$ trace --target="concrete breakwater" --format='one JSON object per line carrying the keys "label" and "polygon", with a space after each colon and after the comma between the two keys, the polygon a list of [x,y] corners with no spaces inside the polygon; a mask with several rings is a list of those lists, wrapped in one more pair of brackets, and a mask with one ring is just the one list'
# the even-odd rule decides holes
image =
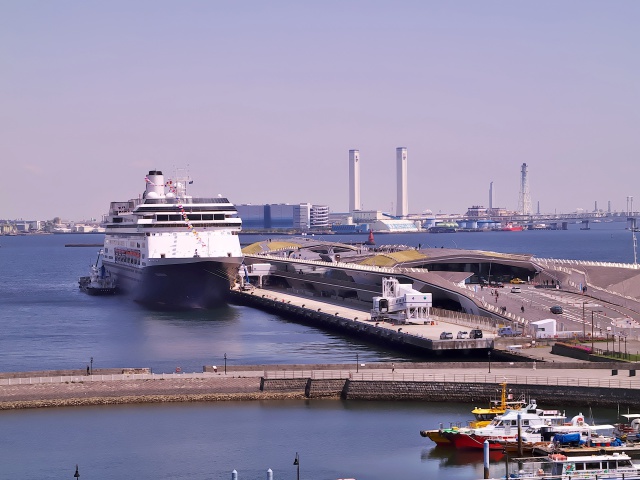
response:
{"label": "concrete breakwater", "polygon": [[[469,403],[478,405],[487,403],[488,399],[495,398],[498,384],[480,383],[420,382],[394,381],[329,380],[299,379],[262,379],[261,389],[266,392],[293,392],[304,393],[305,398],[324,398],[331,397],[352,400],[396,401],[453,402]],[[617,388],[585,387],[544,385],[523,385],[515,383],[508,386],[515,396],[523,395],[527,398],[535,398],[539,404],[584,407],[588,406],[609,407],[637,405],[640,401],[640,391]]]}
{"label": "concrete breakwater", "polygon": [[[140,381],[133,381],[138,394],[131,394],[131,389],[121,389],[119,384],[108,393],[93,395],[81,390],[57,392],[30,391],[26,397],[11,399],[3,395],[0,404],[0,410],[79,406],[155,403],[239,401],[298,399],[333,399],[379,401],[456,402],[483,405],[496,396],[498,384],[433,382],[385,381],[368,381],[344,379],[263,379],[254,391],[240,391],[224,393],[192,391],[188,385],[165,382],[164,393],[145,393],[146,385]],[[640,391],[615,388],[558,386],[550,385],[530,385],[508,384],[514,395],[524,395],[528,398],[535,398],[539,404],[569,406],[584,408],[588,406],[599,407],[632,407],[640,404]]]}
{"label": "concrete breakwater", "polygon": [[131,404],[164,403],[206,402],[229,401],[281,400],[303,398],[299,393],[288,392],[290,393],[246,393],[224,394],[188,394],[154,395],[124,396],[112,397],[64,398],[45,400],[27,400],[8,402],[0,402],[0,410],[14,410],[40,408],[93,406],[100,405],[122,405]]}
{"label": "concrete breakwater", "polygon": [[114,369],[113,373],[78,376],[78,371],[57,371],[55,376],[41,374],[48,372],[6,373],[0,379],[0,409],[171,402],[208,402],[212,401],[329,398],[350,400],[446,402],[453,401],[482,405],[495,398],[500,383],[505,382],[513,395],[536,399],[541,404],[585,407],[589,406],[634,407],[640,404],[640,379],[621,369],[635,366],[627,364],[548,363],[538,362],[492,362],[491,366],[482,366],[475,362],[432,362],[428,363],[405,363],[301,365],[269,365],[235,366],[213,372],[209,366],[199,373],[152,374],[146,369]]}

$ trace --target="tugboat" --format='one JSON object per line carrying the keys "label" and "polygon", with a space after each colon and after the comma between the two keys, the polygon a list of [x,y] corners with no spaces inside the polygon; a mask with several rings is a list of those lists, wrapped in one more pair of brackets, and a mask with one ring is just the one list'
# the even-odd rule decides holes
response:
{"label": "tugboat", "polygon": [[81,277],[79,279],[79,288],[84,292],[90,295],[111,295],[116,293],[117,286],[114,278],[106,272],[105,268],[102,264],[103,251],[101,250],[95,263],[90,266],[90,275]]}

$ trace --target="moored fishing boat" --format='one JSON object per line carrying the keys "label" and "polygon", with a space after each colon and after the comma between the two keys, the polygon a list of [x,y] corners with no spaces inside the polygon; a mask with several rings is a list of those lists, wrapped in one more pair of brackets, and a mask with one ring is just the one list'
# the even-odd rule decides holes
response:
{"label": "moored fishing boat", "polygon": [[[520,422],[520,433],[531,427],[555,426],[565,424],[566,417],[560,412],[556,410],[544,410],[538,409],[534,399],[532,403],[520,411],[516,410],[509,410],[505,414],[495,417],[490,424],[484,427],[475,429],[466,429],[444,434],[457,449],[483,449],[485,440],[490,440],[489,449],[498,449],[503,448],[501,443],[516,440],[518,433],[518,422]],[[576,422],[585,420],[580,416],[574,417]]]}
{"label": "moored fishing boat", "polygon": [[619,416],[626,418],[624,422],[615,423],[613,434],[617,437],[625,441],[636,441],[640,440],[640,414],[624,414]]}
{"label": "moored fishing boat", "polygon": [[[597,447],[622,446],[622,442],[609,434],[614,429],[613,425],[589,425],[582,420],[575,421],[583,417],[579,415],[571,420],[570,425],[545,426],[541,427],[531,427],[521,432],[521,443],[523,452],[530,453],[537,449],[542,450],[559,452],[563,449],[578,447],[584,448]],[[507,452],[517,452],[519,448],[517,436],[515,440],[498,441]]]}
{"label": "moored fishing boat", "polygon": [[508,410],[518,410],[526,405],[526,401],[523,397],[514,401],[512,394],[507,392],[507,382],[500,383],[501,389],[501,395],[500,399],[492,400],[488,408],[476,407],[470,412],[474,415],[474,420],[469,423],[468,427],[462,427],[459,425],[446,428],[441,423],[439,429],[427,430],[420,431],[421,436],[429,438],[438,445],[451,445],[452,443],[447,434],[457,433],[462,428],[479,428],[488,425],[496,416],[504,414]]}

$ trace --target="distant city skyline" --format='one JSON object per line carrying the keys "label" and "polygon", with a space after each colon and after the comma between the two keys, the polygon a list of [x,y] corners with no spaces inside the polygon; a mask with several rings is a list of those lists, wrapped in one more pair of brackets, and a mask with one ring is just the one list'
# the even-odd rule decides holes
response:
{"label": "distant city skyline", "polygon": [[309,203],[329,206],[335,213],[349,210],[349,150],[359,150],[360,200],[362,209],[397,212],[396,147],[407,147],[408,212],[463,213],[472,205],[487,205],[490,182],[497,193],[494,207],[518,209],[521,165],[527,163],[531,203],[543,213],[592,211],[596,201],[604,210],[625,211],[631,195],[639,201],[640,155],[640,65],[638,61],[640,3],[635,1],[443,2],[202,2],[192,1],[38,2],[28,0],[0,3],[0,153],[3,187],[0,191],[0,218],[50,219],[56,216],[77,220],[102,217],[110,203],[137,197],[144,189],[144,174],[155,168],[171,176],[174,167],[189,169],[194,181],[190,192],[201,197],[221,194],[235,203]]}

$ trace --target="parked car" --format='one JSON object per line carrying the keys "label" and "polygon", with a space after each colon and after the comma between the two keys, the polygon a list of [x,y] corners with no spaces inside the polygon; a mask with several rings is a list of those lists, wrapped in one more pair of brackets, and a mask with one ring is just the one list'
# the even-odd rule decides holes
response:
{"label": "parked car", "polygon": [[551,313],[556,314],[562,314],[563,312],[563,308],[560,306],[559,306],[555,305],[557,306],[552,306],[550,309]]}
{"label": "parked car", "polygon": [[483,335],[482,330],[478,329],[472,329],[469,334],[469,338],[474,339],[483,338]]}
{"label": "parked car", "polygon": [[453,334],[450,332],[442,332],[440,335],[440,339],[443,340],[453,339]]}
{"label": "parked car", "polygon": [[517,332],[515,331],[509,326],[510,327],[503,327],[498,329],[498,336],[517,336]]}
{"label": "parked car", "polygon": [[511,288],[511,293],[521,293],[521,288],[516,286]]}
{"label": "parked car", "polygon": [[457,334],[457,339],[468,339],[469,337],[469,335],[467,331],[459,331]]}
{"label": "parked car", "polygon": [[491,287],[503,288],[504,286],[502,282],[491,281],[490,284]]}
{"label": "parked car", "polygon": [[522,284],[526,283],[525,281],[519,278],[514,278],[510,280],[510,283],[515,284]]}

